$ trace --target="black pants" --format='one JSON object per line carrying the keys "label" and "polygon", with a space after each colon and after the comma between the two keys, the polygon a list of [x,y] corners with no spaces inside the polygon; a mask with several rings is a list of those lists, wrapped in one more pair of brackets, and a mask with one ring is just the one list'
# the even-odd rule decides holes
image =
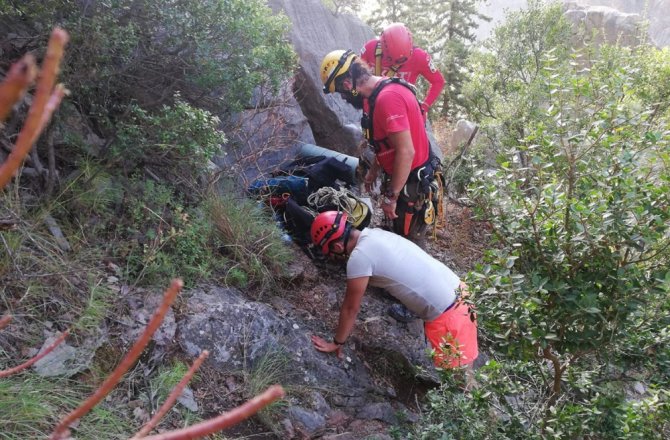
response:
{"label": "black pants", "polygon": [[393,220],[393,231],[398,234],[418,244],[422,244],[426,228],[425,217],[426,206],[425,199],[425,195],[417,191],[417,184],[409,182],[403,189],[397,200],[396,210],[397,218]]}

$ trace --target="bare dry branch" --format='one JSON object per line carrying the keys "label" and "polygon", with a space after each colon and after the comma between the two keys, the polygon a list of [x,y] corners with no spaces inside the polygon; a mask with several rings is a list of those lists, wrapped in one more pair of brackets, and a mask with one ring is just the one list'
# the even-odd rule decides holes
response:
{"label": "bare dry branch", "polygon": [[34,57],[28,53],[20,60],[12,65],[8,74],[0,86],[0,121],[4,121],[14,105],[25,93],[30,84],[34,81],[37,73]]}
{"label": "bare dry branch", "polygon": [[163,404],[150,420],[142,428],[132,439],[138,439],[146,436],[155,427],[174,404],[181,394],[186,386],[200,366],[209,355],[208,351],[204,350],[194,362],[190,368],[180,381],[174,388]]}
{"label": "bare dry branch", "polygon": [[52,33],[43,65],[40,73],[34,100],[31,106],[25,123],[18,137],[12,152],[0,167],[0,189],[6,185],[15,173],[28,153],[65,93],[65,89],[60,85],[54,90],[55,80],[63,53],[64,47],[70,37],[64,29],[56,28]]}
{"label": "bare dry branch", "polygon": [[216,417],[192,426],[180,429],[143,438],[146,440],[177,440],[196,439],[219,431],[233,426],[250,417],[271,403],[285,395],[283,388],[279,385],[273,385],[260,395],[256,396],[242,405]]}
{"label": "bare dry branch", "polygon": [[0,371],[0,378],[6,377],[19,372],[23,370],[28,368],[43,358],[56,348],[57,346],[63,342],[70,332],[66,330],[48,347],[43,351],[31,359],[27,361],[22,364],[12,368]]}
{"label": "bare dry branch", "polygon": [[150,340],[152,336],[161,324],[170,306],[183,286],[182,280],[178,279],[174,279],[171,283],[170,287],[166,290],[161,304],[156,311],[142,334],[114,371],[110,374],[100,386],[87,400],[65,417],[61,421],[54,430],[50,438],[52,440],[64,440],[68,435],[68,427],[77,420],[86,414],[108,394],[121,379],[124,374],[134,363]]}

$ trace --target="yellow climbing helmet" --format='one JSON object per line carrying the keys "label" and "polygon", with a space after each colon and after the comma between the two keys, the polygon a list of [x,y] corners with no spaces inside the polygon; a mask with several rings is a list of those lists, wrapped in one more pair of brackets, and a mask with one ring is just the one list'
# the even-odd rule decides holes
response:
{"label": "yellow climbing helmet", "polygon": [[356,56],[352,50],[335,50],[327,54],[322,61],[320,71],[321,79],[324,86],[323,92],[327,94],[335,92],[335,79],[340,76],[346,73],[351,65]]}

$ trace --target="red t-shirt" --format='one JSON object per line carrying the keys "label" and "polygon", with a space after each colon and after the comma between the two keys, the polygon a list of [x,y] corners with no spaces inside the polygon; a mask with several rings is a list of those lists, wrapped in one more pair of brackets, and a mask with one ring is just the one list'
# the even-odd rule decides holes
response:
{"label": "red t-shirt", "polygon": [[[409,130],[410,132],[415,152],[411,168],[414,169],[427,161],[429,154],[429,141],[427,136],[422,113],[415,95],[406,87],[400,84],[390,83],[385,86],[376,97],[373,119],[373,134],[376,141],[385,140],[389,134]],[[388,149],[383,141],[380,150],[377,154],[378,161],[387,174],[392,174],[395,156],[395,149]]]}
{"label": "red t-shirt", "polygon": [[[427,54],[422,48],[414,47],[411,57],[398,69],[397,76],[412,84],[416,84],[419,75],[423,76],[430,84],[424,100],[425,104],[430,107],[437,98],[443,89],[446,82],[441,72],[435,67],[429,54]],[[374,72],[376,63],[375,51],[378,39],[374,39],[367,42],[360,52],[360,58],[367,62]],[[386,75],[392,64],[389,60],[385,61],[382,53],[382,70],[381,75]]]}

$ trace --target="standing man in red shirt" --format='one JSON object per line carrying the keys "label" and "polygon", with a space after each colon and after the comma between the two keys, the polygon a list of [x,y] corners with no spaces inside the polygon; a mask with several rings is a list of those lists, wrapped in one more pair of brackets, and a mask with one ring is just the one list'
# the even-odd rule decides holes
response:
{"label": "standing man in red shirt", "polygon": [[366,63],[351,51],[335,50],[326,55],[322,62],[320,71],[325,93],[339,93],[346,101],[360,109],[366,101],[371,110],[368,123],[369,139],[377,157],[365,178],[366,186],[370,186],[376,179],[380,166],[386,176],[383,195],[382,209],[386,217],[393,220],[393,231],[420,244],[426,225],[426,210],[430,203],[428,196],[436,165],[430,154],[430,146],[420,105],[411,86],[405,85],[399,80],[373,75]]}
{"label": "standing man in red shirt", "polygon": [[445,79],[441,72],[435,67],[429,54],[419,47],[414,47],[411,34],[407,27],[400,23],[393,23],[385,28],[380,37],[368,41],[361,50],[360,56],[373,69],[373,73],[378,76],[399,77],[412,84],[416,84],[419,75],[423,76],[430,84],[425,98],[421,104],[422,109],[426,118],[429,109],[439,96],[445,85]]}

